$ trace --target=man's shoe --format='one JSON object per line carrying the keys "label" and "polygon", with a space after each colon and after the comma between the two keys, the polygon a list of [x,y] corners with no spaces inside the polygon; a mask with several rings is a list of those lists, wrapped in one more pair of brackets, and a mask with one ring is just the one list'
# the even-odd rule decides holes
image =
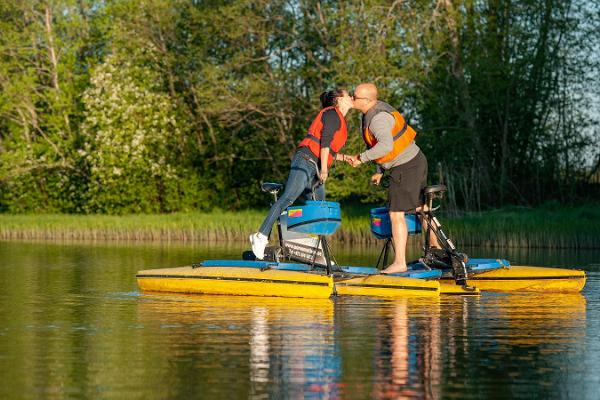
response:
{"label": "man's shoe", "polygon": [[249,237],[253,252],[257,259],[263,260],[264,256],[265,247],[267,246],[268,242],[268,237],[259,232],[253,234]]}

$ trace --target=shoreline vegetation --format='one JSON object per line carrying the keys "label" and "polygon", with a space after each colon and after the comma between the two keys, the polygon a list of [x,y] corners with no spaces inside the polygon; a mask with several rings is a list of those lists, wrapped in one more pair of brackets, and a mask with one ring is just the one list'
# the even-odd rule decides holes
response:
{"label": "shoreline vegetation", "polygon": [[[126,215],[122,216],[104,215],[28,214],[20,215],[0,214],[0,240],[102,240],[208,242],[247,241],[249,234],[257,229],[265,215],[265,210],[248,210],[236,212],[221,211],[151,215]],[[577,207],[510,208],[450,217],[443,215],[439,217],[446,233],[458,246],[534,248],[600,248],[600,205],[586,205]],[[332,239],[347,244],[376,243],[370,232],[368,207],[350,207],[348,212],[344,212],[342,226]]]}

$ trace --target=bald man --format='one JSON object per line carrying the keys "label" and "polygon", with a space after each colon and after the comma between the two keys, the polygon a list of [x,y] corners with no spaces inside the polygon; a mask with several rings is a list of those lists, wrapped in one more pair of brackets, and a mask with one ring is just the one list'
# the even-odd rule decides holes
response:
{"label": "bald man", "polygon": [[389,171],[390,176],[389,197],[389,206],[393,240],[395,251],[395,261],[381,273],[399,273],[407,271],[406,258],[406,248],[408,233],[405,217],[405,212],[413,212],[422,205],[422,191],[426,185],[428,167],[426,158],[414,141],[416,134],[415,130],[409,126],[401,114],[389,104],[379,100],[376,86],[371,83],[362,83],[356,87],[353,95],[354,107],[362,112],[362,124],[361,129],[364,140],[367,146],[367,150],[356,157],[353,163],[354,167],[370,161],[376,162],[377,170],[371,179],[374,184],[378,185],[385,170]]}

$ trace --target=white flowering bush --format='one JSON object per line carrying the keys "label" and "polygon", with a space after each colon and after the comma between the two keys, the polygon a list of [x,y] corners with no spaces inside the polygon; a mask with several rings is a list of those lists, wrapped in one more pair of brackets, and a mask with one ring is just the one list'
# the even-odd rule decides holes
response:
{"label": "white flowering bush", "polygon": [[79,151],[89,176],[86,206],[86,212],[123,213],[154,212],[170,212],[193,207],[195,186],[194,174],[186,169],[186,138],[178,120],[176,106],[167,94],[162,91],[160,75],[149,68],[135,64],[116,55],[112,55],[92,73],[90,87],[84,92],[85,118],[81,128],[85,143]]}

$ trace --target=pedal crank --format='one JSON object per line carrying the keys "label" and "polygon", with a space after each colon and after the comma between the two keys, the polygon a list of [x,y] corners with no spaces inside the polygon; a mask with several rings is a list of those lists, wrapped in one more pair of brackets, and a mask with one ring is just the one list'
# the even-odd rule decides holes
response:
{"label": "pedal crank", "polygon": [[462,253],[455,253],[451,255],[451,262],[453,273],[455,280],[456,284],[461,286],[467,290],[468,286],[467,284],[468,274],[466,266],[466,262],[468,259],[466,255]]}

